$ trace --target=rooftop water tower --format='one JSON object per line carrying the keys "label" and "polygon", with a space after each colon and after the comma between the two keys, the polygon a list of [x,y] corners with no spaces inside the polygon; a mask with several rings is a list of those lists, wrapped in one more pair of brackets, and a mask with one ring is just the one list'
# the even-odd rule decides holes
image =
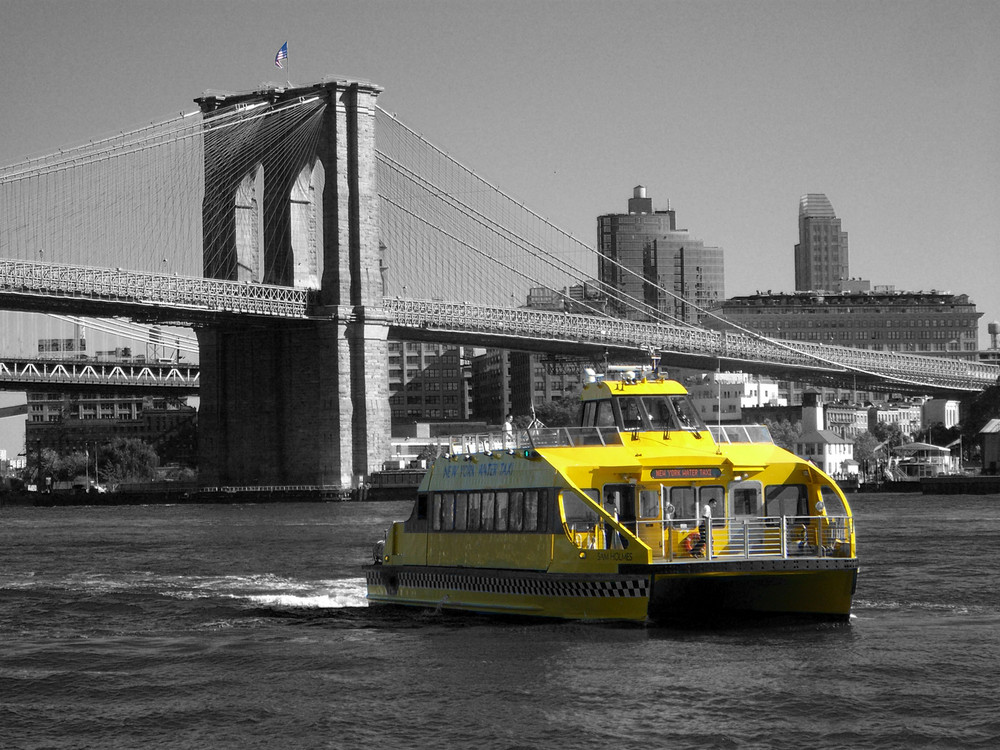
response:
{"label": "rooftop water tower", "polygon": [[1000,349],[998,345],[998,337],[1000,337],[1000,321],[993,321],[988,324],[988,331],[991,341],[990,348],[994,350]]}

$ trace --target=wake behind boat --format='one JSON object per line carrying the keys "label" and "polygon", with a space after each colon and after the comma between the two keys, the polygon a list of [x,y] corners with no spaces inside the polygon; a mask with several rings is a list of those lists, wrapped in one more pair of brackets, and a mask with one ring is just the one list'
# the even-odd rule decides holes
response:
{"label": "wake behind boat", "polygon": [[592,374],[582,392],[579,428],[537,428],[453,439],[448,453],[433,462],[419,487],[410,519],[395,523],[375,548],[373,564],[366,569],[368,602],[465,611],[588,620],[685,621],[752,614],[788,614],[839,620],[848,619],[858,571],[853,520],[849,505],[834,481],[817,467],[774,445],[765,426],[726,426],[713,433],[698,416],[681,385],[642,368],[617,368],[606,377]]}

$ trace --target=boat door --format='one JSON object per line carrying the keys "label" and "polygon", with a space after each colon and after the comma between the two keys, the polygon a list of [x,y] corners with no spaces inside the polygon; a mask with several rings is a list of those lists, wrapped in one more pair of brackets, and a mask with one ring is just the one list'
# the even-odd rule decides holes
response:
{"label": "boat door", "polygon": [[730,507],[728,508],[731,521],[729,525],[730,547],[742,548],[745,540],[749,543],[751,549],[764,543],[763,530],[759,520],[764,512],[762,483],[753,479],[730,483],[728,494]]}
{"label": "boat door", "polygon": [[[636,522],[636,488],[634,484],[606,484],[603,489],[605,508],[608,512],[617,517],[620,523],[634,533],[637,533]],[[605,532],[611,535],[613,543],[607,546],[622,548],[627,547],[627,539],[621,539],[619,534],[613,532],[609,526]]]}

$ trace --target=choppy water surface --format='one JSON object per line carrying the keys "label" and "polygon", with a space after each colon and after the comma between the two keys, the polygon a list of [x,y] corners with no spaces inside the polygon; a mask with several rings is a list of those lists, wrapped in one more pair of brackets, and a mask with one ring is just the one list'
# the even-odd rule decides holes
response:
{"label": "choppy water surface", "polygon": [[1000,729],[995,707],[1000,659],[1000,498],[993,496],[854,495],[863,568],[851,624],[730,628],[705,632],[647,627],[519,622],[367,608],[360,568],[389,522],[410,512],[406,504],[0,508],[0,748],[295,747],[300,748],[411,747],[540,748],[631,747],[995,747]]}

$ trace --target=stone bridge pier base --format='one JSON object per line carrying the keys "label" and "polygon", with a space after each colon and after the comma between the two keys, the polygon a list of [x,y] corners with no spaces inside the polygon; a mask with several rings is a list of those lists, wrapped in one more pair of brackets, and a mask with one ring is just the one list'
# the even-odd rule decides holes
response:
{"label": "stone bridge pier base", "polygon": [[356,486],[358,479],[379,468],[387,452],[390,431],[386,369],[386,325],[371,322],[330,320],[284,326],[203,328],[198,331],[201,361],[199,430],[203,485],[318,485],[345,488]]}

